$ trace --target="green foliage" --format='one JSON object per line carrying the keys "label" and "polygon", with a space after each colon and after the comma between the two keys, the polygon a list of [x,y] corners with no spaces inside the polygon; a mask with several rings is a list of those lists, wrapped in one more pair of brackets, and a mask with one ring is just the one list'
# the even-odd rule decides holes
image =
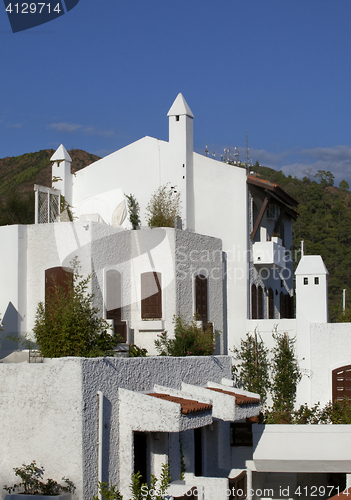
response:
{"label": "green foliage", "polygon": [[[107,482],[99,482],[98,485],[98,490],[101,496],[101,500],[123,500],[123,497],[118,490],[116,485],[112,485],[108,486]],[[93,496],[93,500],[100,500],[98,496]]]}
{"label": "green foliage", "polygon": [[[340,401],[330,402],[321,408],[319,403],[309,408],[307,404],[302,405],[296,410],[292,411],[289,423],[294,424],[351,424],[351,404],[347,397]],[[275,413],[269,410],[267,410],[264,415],[264,420],[266,424],[275,423],[286,423],[281,415]]]}
{"label": "green foliage", "polygon": [[260,394],[262,404],[264,404],[266,400],[268,391],[270,387],[270,380],[269,373],[270,365],[268,357],[269,353],[269,349],[265,347],[262,338],[258,339],[256,329],[254,334],[247,333],[246,339],[241,339],[240,348],[234,348],[233,352],[236,360],[240,361],[240,364],[233,366],[233,377],[237,385],[244,387],[246,390]]}
{"label": "green foliage", "polygon": [[342,180],[339,185],[339,189],[341,189],[343,191],[348,191],[349,189],[349,185],[347,181],[346,180]]}
{"label": "green foliage", "polygon": [[130,223],[131,223],[134,230],[139,226],[140,226],[140,207],[138,202],[135,197],[131,194],[129,195],[125,195],[127,199],[128,208],[129,216]]}
{"label": "green foliage", "polygon": [[159,335],[155,342],[156,349],[159,355],[164,356],[173,356],[177,357],[188,356],[197,356],[212,355],[215,349],[216,338],[218,337],[219,332],[213,332],[212,324],[208,324],[204,331],[202,326],[198,326],[195,316],[191,322],[186,322],[182,316],[178,315],[173,318],[174,328],[174,337],[170,339],[166,331]]}
{"label": "green foliage", "polygon": [[1,207],[0,214],[0,226],[4,225],[21,224],[30,224],[34,223],[34,218],[35,198],[34,191],[26,195],[21,194],[17,189],[11,189],[2,199],[0,206]]}
{"label": "green foliage", "polygon": [[181,207],[180,194],[179,192],[175,192],[167,183],[166,185],[159,187],[157,191],[152,196],[146,208],[147,223],[151,227],[175,227],[176,218],[180,216]]}
{"label": "green foliage", "polygon": [[287,333],[281,333],[274,331],[273,336],[277,345],[273,348],[272,373],[272,395],[273,403],[272,412],[275,416],[276,420],[280,420],[282,424],[291,422],[291,415],[293,411],[296,398],[297,385],[301,379],[301,372],[300,372],[294,348],[295,339],[290,339]]}
{"label": "green foliage", "polygon": [[69,356],[92,357],[114,355],[113,348],[121,341],[117,336],[109,334],[109,326],[107,322],[98,316],[98,310],[92,306],[92,294],[88,294],[87,290],[90,277],[84,278],[79,274],[79,266],[76,260],[71,263],[74,269],[73,287],[68,283],[64,286],[55,285],[45,303],[39,303],[36,314],[36,319],[33,331],[42,356],[51,358]]}
{"label": "green foliage", "polygon": [[64,196],[62,194],[60,197],[60,214],[61,214],[66,211],[67,213],[68,218],[70,222],[73,222],[74,217],[73,214],[71,205],[66,201]]}
{"label": "green foliage", "polygon": [[334,184],[335,177],[330,171],[318,170],[314,177],[316,178],[323,187],[328,186],[333,186]]}
{"label": "green foliage", "polygon": [[146,357],[148,352],[147,349],[143,348],[140,347],[131,343],[129,345],[129,357]]}
{"label": "green foliage", "polygon": [[22,467],[14,468],[15,475],[21,479],[21,482],[9,487],[5,485],[4,488],[9,494],[14,493],[33,495],[58,495],[64,492],[73,492],[75,489],[74,484],[68,479],[64,477],[61,479],[67,484],[63,486],[52,479],[49,479],[45,482],[43,482],[44,468],[37,466],[34,460],[30,465],[22,464]]}
{"label": "green foliage", "polygon": [[170,470],[168,464],[162,464],[162,469],[160,478],[159,482],[155,475],[151,475],[150,486],[147,483],[141,484],[140,480],[142,475],[138,472],[132,475],[131,489],[133,497],[132,496],[133,500],[163,500],[170,482]]}

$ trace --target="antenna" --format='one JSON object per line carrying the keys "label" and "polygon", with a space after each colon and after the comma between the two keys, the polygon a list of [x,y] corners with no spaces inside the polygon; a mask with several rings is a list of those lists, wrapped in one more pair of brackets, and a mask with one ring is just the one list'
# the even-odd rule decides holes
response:
{"label": "antenna", "polygon": [[250,164],[249,154],[248,137],[248,133],[246,130],[246,166],[247,170],[249,170]]}
{"label": "antenna", "polygon": [[234,157],[235,157],[234,163],[238,165],[239,163],[240,165],[239,152],[239,151],[237,147],[235,147]]}
{"label": "antenna", "polygon": [[208,147],[206,143],[205,152],[206,157],[208,157]]}

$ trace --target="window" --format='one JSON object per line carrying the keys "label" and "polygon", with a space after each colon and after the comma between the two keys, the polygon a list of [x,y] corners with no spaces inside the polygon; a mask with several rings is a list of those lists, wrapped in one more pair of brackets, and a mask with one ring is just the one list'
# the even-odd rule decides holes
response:
{"label": "window", "polygon": [[207,324],[208,320],[208,281],[205,276],[200,274],[195,277],[195,306],[196,314],[200,317],[198,318],[203,322],[204,328]]}
{"label": "window", "polygon": [[106,312],[106,319],[112,319],[114,322],[114,329],[115,333],[121,336],[123,342],[127,342],[127,333],[126,322],[122,320],[122,280],[121,275],[116,269],[111,269],[106,272],[106,298],[105,302]]}
{"label": "window", "polygon": [[263,319],[263,291],[261,286],[259,286],[257,290],[258,301],[258,305],[257,309],[258,313],[258,319]]}
{"label": "window", "polygon": [[269,319],[274,319],[274,294],[272,288],[269,288],[268,293],[268,313]]}
{"label": "window", "polygon": [[315,285],[319,285],[319,277],[315,277],[314,279],[314,283]]}
{"label": "window", "polygon": [[280,294],[280,317],[281,319],[285,318],[285,297],[283,291],[281,291]]}
{"label": "window", "polygon": [[141,274],[141,313],[142,319],[162,319],[162,302],[161,279],[161,273],[153,272],[149,272]]}
{"label": "window", "polygon": [[267,207],[267,219],[275,220],[278,219],[280,212],[280,211],[279,207],[275,204],[273,204],[269,203]]}
{"label": "window", "polygon": [[304,277],[303,279],[303,283],[304,285],[308,285],[308,277]]}
{"label": "window", "polygon": [[351,398],[351,365],[341,367],[332,371],[332,397],[333,401],[341,400],[345,397]]}
{"label": "window", "polygon": [[251,291],[251,319],[257,319],[257,289],[255,284],[252,284]]}
{"label": "window", "polygon": [[176,115],[176,121],[179,121],[179,115]]}
{"label": "window", "polygon": [[71,270],[67,270],[61,267],[53,267],[55,268],[45,269],[45,300],[47,300],[50,295],[54,292],[56,286],[60,286],[68,296],[69,291],[73,288],[73,273]]}
{"label": "window", "polygon": [[231,423],[230,432],[231,446],[253,446],[252,422],[245,422],[243,423]]}

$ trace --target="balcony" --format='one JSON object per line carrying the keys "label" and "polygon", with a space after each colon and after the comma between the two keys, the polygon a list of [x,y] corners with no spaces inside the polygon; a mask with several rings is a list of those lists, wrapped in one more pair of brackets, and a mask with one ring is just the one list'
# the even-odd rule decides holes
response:
{"label": "balcony", "polygon": [[277,237],[272,237],[270,241],[262,241],[253,243],[253,259],[254,265],[275,266],[283,269],[286,268],[286,250],[282,243],[281,239]]}

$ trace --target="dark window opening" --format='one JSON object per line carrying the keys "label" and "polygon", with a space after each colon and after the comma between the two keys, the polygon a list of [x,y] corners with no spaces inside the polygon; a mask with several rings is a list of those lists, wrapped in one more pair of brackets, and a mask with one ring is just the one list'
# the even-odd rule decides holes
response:
{"label": "dark window opening", "polygon": [[195,277],[195,302],[196,314],[203,323],[203,327],[205,328],[207,324],[208,320],[208,281],[205,276],[200,274]]}
{"label": "dark window opening", "polygon": [[258,297],[258,319],[263,319],[263,291],[261,286],[259,286],[257,290],[258,291],[257,295]]}
{"label": "dark window opening", "polygon": [[139,432],[134,432],[134,471],[135,475],[138,471],[141,475],[140,484],[147,483],[147,434]]}
{"label": "dark window opening", "polygon": [[303,283],[304,285],[308,285],[308,277],[304,277],[303,279]]}
{"label": "dark window opening", "polygon": [[243,423],[231,423],[230,430],[230,442],[231,446],[253,446],[253,442],[252,423],[248,422]]}
{"label": "dark window opening", "polygon": [[315,285],[319,285],[319,277],[315,277],[314,279],[314,283]]}
{"label": "dark window opening", "polygon": [[268,293],[268,315],[269,319],[274,319],[274,293],[272,289],[273,288],[269,288]]}
{"label": "dark window opening", "polygon": [[162,319],[162,301],[161,278],[161,273],[153,272],[149,272],[141,274],[141,313],[142,319]]}
{"label": "dark window opening", "polygon": [[201,427],[199,428],[194,429],[194,475],[197,476],[202,476],[202,429]]}
{"label": "dark window opening", "polygon": [[255,284],[253,284],[251,288],[251,318],[253,319],[257,319],[257,289]]}
{"label": "dark window opening", "polygon": [[176,121],[179,121],[179,115],[176,115]]}

